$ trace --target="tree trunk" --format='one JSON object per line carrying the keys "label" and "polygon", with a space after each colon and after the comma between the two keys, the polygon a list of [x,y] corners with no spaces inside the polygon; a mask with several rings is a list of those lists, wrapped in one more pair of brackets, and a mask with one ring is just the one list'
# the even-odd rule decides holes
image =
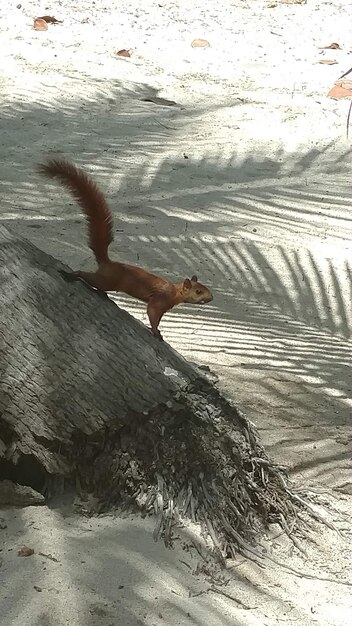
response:
{"label": "tree trunk", "polygon": [[199,521],[222,553],[233,553],[235,548],[248,548],[258,525],[276,521],[287,528],[296,517],[295,509],[300,501],[289,489],[282,469],[273,465],[260,444],[254,427],[235,407],[220,394],[206,374],[187,362],[168,345],[155,339],[148,329],[108,299],[102,297],[82,283],[66,283],[58,272],[64,266],[28,242],[0,227],[0,386],[0,478],[13,480],[42,491],[45,476],[77,477],[82,489],[97,494],[101,508],[123,502],[148,512],[154,509],[157,515],[156,536],[161,533],[169,541],[173,525],[180,515]]}

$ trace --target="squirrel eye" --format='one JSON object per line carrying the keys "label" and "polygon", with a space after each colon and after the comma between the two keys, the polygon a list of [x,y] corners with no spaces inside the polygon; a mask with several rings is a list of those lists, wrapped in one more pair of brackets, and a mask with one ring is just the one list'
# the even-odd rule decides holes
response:
{"label": "squirrel eye", "polygon": [[197,289],[196,292],[197,295],[201,295],[202,294],[202,290],[201,289]]}

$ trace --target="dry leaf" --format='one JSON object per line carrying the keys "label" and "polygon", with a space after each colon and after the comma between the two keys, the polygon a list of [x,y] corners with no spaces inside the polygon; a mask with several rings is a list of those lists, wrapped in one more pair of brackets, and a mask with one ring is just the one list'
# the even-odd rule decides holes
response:
{"label": "dry leaf", "polygon": [[333,65],[339,63],[335,60],[323,59],[317,62],[320,64],[329,65]]}
{"label": "dry leaf", "polygon": [[206,40],[205,39],[197,38],[192,41],[191,45],[193,48],[198,47],[210,47],[210,43]]}
{"label": "dry leaf", "polygon": [[88,17],[81,20],[81,22],[82,24],[86,24],[90,22],[90,18]]}
{"label": "dry leaf", "polygon": [[335,86],[328,92],[327,97],[338,99],[349,97],[352,98],[352,88],[350,89],[346,89],[340,86],[335,84]]}
{"label": "dry leaf", "polygon": [[26,557],[30,556],[34,554],[34,549],[30,548],[26,546],[23,546],[22,548],[18,550],[18,556],[22,557]]}
{"label": "dry leaf", "polygon": [[125,57],[131,57],[129,50],[125,49],[121,49],[116,53],[118,56]]}
{"label": "dry leaf", "polygon": [[334,42],[332,43],[331,44],[327,46],[321,47],[318,49],[341,49],[339,44]]}
{"label": "dry leaf", "polygon": [[47,15],[39,17],[37,19],[43,20],[47,23],[54,23],[52,24],[58,23],[62,23],[62,21],[58,20],[54,17]]}
{"label": "dry leaf", "polygon": [[45,20],[44,20],[41,18],[38,18],[34,19],[34,23],[33,26],[34,30],[41,31],[49,30],[48,29],[48,25]]}
{"label": "dry leaf", "polygon": [[334,84],[338,86],[340,86],[345,89],[351,89],[352,91],[352,80],[341,78],[343,79],[338,79]]}

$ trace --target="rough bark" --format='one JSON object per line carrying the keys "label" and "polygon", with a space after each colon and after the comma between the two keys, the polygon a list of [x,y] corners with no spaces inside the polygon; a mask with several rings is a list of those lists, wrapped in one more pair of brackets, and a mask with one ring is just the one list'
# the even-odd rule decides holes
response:
{"label": "rough bark", "polygon": [[145,327],[107,299],[103,299],[82,283],[67,284],[58,273],[64,266],[32,245],[0,228],[0,302],[1,390],[0,401],[2,438],[0,453],[4,454],[4,444],[12,459],[18,454],[33,454],[49,473],[69,473],[73,468],[74,438],[80,433],[87,435],[103,430],[117,418],[120,423],[128,422],[132,413],[143,414],[166,400],[196,376],[196,372],[168,346],[155,340]]}
{"label": "rough bark", "polygon": [[[101,297],[82,283],[66,283],[57,271],[64,266],[28,242],[0,227],[0,457],[0,470],[5,478],[12,478],[12,470],[19,466],[26,472],[31,460],[37,471],[56,476],[75,476],[83,489],[97,494],[102,508],[123,502],[157,514],[156,537],[161,533],[169,540],[173,524],[180,515],[199,521],[221,551],[231,554],[235,548],[249,547],[256,527],[275,521],[287,529],[296,518],[297,497],[289,490],[283,470],[271,463],[259,441],[254,427],[233,404],[226,400],[200,370],[188,363],[167,344],[157,341],[148,329],[107,299]],[[27,484],[38,488],[38,483],[28,478],[36,473],[27,471]]]}

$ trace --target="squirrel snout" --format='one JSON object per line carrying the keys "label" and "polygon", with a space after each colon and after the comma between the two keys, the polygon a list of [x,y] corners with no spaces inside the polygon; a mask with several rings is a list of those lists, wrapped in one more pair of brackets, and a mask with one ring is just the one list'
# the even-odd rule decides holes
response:
{"label": "squirrel snout", "polygon": [[200,304],[206,304],[212,301],[213,299],[213,297],[211,293],[209,293],[209,295],[204,297],[200,302]]}

